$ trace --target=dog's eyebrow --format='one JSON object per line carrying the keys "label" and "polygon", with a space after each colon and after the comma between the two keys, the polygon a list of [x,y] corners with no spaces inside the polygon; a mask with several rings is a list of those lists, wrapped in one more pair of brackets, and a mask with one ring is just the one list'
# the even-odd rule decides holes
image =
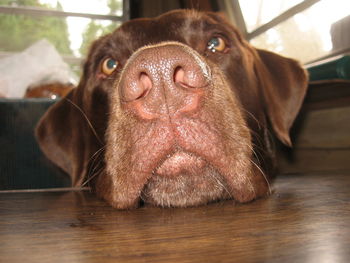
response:
{"label": "dog's eyebrow", "polygon": [[208,19],[199,19],[198,22],[200,22],[200,28],[197,28],[203,30],[204,32],[208,32],[213,33],[216,31],[218,33],[220,32],[229,34],[229,30],[223,25],[217,22],[210,19],[211,21],[206,20]]}

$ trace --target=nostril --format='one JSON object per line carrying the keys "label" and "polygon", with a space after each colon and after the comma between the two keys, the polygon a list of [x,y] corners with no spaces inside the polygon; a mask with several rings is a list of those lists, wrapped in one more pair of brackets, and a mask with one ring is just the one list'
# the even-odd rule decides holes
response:
{"label": "nostril", "polygon": [[177,66],[174,71],[173,78],[174,83],[183,87],[188,88],[200,88],[205,86],[207,81],[205,76],[204,75],[204,74],[198,66],[199,65],[195,65],[191,67],[187,65],[188,66]]}
{"label": "nostril", "polygon": [[131,72],[121,80],[121,84],[120,84],[122,88],[120,90],[121,97],[125,102],[129,102],[140,99],[146,96],[152,88],[153,85],[152,80],[147,73],[143,72],[139,72],[135,73],[131,71]]}
{"label": "nostril", "polygon": [[186,85],[185,74],[185,73],[184,69],[180,66],[179,66],[175,68],[174,73],[174,77],[173,75],[174,81],[174,83],[184,85]]}
{"label": "nostril", "polygon": [[139,99],[146,96],[150,90],[151,90],[153,85],[152,82],[151,78],[149,77],[147,73],[143,72],[141,72],[139,76],[140,93],[138,95],[135,99]]}

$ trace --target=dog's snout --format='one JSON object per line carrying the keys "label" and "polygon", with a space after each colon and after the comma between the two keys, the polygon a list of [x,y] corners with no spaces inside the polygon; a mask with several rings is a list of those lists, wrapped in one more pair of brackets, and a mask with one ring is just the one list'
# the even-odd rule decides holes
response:
{"label": "dog's snout", "polygon": [[199,105],[199,100],[204,88],[208,85],[210,73],[208,67],[201,57],[188,47],[181,44],[165,44],[163,45],[150,46],[140,50],[129,60],[122,74],[119,87],[121,100],[134,110],[138,116],[147,119],[153,119],[168,114],[172,115],[195,110]]}

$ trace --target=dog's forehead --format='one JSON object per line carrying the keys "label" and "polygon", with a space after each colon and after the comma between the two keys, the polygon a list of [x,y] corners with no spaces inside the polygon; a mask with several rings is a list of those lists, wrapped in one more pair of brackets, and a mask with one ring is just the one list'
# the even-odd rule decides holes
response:
{"label": "dog's forehead", "polygon": [[122,25],[119,29],[122,31],[130,32],[135,31],[139,31],[140,27],[146,27],[148,29],[157,29],[159,30],[164,29],[168,32],[170,32],[179,28],[190,25],[195,26],[193,25],[198,25],[209,19],[206,17],[205,13],[201,12],[192,11],[184,10],[178,10],[166,13],[157,17],[153,18],[144,18],[134,19],[127,22]]}
{"label": "dog's forehead", "polygon": [[114,33],[116,38],[123,36],[123,38],[130,42],[130,45],[135,45],[140,46],[158,42],[171,40],[174,41],[187,42],[192,37],[197,38],[201,38],[205,33],[209,29],[213,26],[223,26],[211,16],[207,15],[206,13],[189,10],[182,10],[170,12],[155,18],[137,19],[131,20],[125,23],[118,29]]}

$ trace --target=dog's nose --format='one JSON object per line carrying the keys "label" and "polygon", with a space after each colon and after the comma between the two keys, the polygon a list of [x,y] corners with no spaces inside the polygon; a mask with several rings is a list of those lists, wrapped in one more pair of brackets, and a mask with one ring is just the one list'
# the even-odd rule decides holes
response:
{"label": "dog's nose", "polygon": [[152,119],[170,115],[173,116],[197,110],[200,105],[201,98],[210,81],[210,71],[208,66],[197,52],[185,45],[171,42],[152,46],[148,46],[137,51],[129,60],[122,73],[119,86],[121,101],[141,118],[146,119]]}

